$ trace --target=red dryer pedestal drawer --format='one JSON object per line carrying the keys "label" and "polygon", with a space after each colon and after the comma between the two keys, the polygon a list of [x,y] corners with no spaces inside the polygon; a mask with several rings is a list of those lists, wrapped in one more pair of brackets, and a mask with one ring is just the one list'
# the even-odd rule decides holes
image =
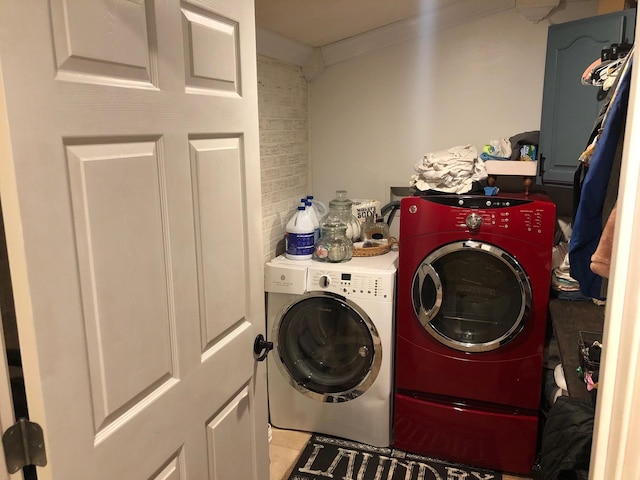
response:
{"label": "red dryer pedestal drawer", "polygon": [[525,414],[473,409],[468,407],[414,398],[399,394],[395,395],[394,447],[398,449],[473,466],[488,468],[499,471],[526,475],[531,473],[537,451],[538,417],[534,414]]}

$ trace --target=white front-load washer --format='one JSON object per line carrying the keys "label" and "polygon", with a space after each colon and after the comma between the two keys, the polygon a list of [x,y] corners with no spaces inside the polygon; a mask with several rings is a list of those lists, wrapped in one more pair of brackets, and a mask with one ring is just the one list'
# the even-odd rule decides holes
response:
{"label": "white front-load washer", "polygon": [[398,254],[392,251],[376,257],[355,257],[348,262],[335,264],[312,261],[289,260],[281,256],[267,263],[265,270],[265,289],[267,293],[267,340],[273,342],[274,348],[268,357],[268,387],[270,422],[276,427],[331,435],[376,446],[386,447],[392,443],[392,408],[395,280]]}

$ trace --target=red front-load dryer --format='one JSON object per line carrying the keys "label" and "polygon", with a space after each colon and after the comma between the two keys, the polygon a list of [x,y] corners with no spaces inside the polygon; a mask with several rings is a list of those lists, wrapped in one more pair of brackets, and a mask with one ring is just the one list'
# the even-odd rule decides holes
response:
{"label": "red front-load dryer", "polygon": [[399,449],[507,472],[530,474],[536,455],[544,341],[546,327],[556,206],[546,197],[539,195],[507,197],[441,195],[406,197],[401,202],[397,311],[396,383],[394,413],[394,446]]}

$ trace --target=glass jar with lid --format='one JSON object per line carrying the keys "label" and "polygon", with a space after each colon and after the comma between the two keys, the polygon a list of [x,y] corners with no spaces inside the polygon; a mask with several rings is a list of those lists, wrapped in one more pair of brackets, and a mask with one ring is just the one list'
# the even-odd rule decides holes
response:
{"label": "glass jar with lid", "polygon": [[328,223],[323,225],[321,235],[319,239],[315,244],[312,259],[323,262],[338,263],[347,261],[352,258],[353,250],[353,242],[346,236],[347,226],[342,223]]}
{"label": "glass jar with lid", "polygon": [[346,190],[340,190],[336,191],[336,198],[329,202],[329,212],[320,220],[321,236],[324,225],[330,224],[343,223],[347,228],[346,235],[352,242],[358,240],[360,236],[360,221],[353,215],[352,210],[353,201],[348,199]]}

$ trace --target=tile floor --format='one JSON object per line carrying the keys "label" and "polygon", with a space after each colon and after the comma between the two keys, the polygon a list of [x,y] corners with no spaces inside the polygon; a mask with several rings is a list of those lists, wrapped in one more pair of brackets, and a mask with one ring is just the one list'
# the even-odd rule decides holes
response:
{"label": "tile floor", "polygon": [[[272,428],[272,439],[270,445],[270,480],[288,480],[291,471],[300,453],[304,448],[310,438],[310,433]],[[503,474],[503,480],[530,480],[530,477],[525,477]]]}
{"label": "tile floor", "polygon": [[290,473],[300,454],[310,439],[310,433],[272,428],[272,439],[269,447],[270,455],[270,480],[288,480]]}

